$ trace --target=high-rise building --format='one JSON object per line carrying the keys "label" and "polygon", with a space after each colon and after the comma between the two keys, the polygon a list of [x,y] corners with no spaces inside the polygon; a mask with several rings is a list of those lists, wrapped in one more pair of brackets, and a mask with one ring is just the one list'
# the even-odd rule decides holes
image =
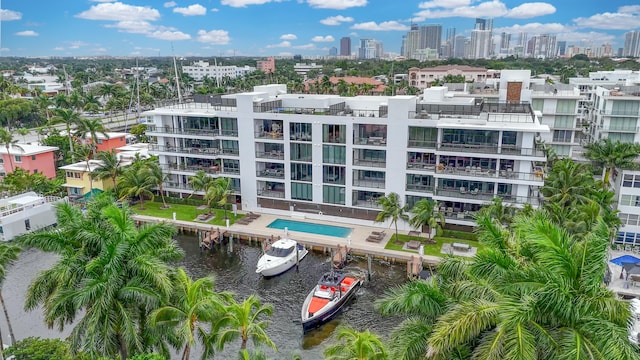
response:
{"label": "high-rise building", "polygon": [[503,32],[501,34],[500,50],[500,54],[506,55],[509,54],[510,46],[511,34],[510,34]]}
{"label": "high-rise building", "polygon": [[413,58],[415,51],[419,49],[420,43],[420,32],[418,24],[412,24],[409,32],[405,36],[405,40],[403,50],[404,51],[400,53],[407,58]]}
{"label": "high-rise building", "polygon": [[566,41],[558,41],[557,44],[558,52],[558,56],[564,56],[566,52]]}
{"label": "high-rise building", "polygon": [[475,59],[485,59],[490,57],[491,53],[491,30],[473,30],[471,33],[471,51],[470,58]]}
{"label": "high-rise building", "polygon": [[640,31],[630,31],[625,34],[625,41],[623,53],[623,56],[640,57]]}
{"label": "high-rise building", "polygon": [[378,58],[383,54],[376,51],[381,50],[381,45],[374,39],[365,38],[360,40],[359,57],[361,59],[373,59]]}
{"label": "high-rise building", "polygon": [[336,47],[331,47],[329,50],[329,55],[332,56],[336,56],[338,52]]}
{"label": "high-rise building", "polygon": [[351,38],[349,37],[342,37],[340,41],[340,55],[343,56],[350,56],[351,54]]}
{"label": "high-rise building", "polygon": [[556,55],[556,35],[543,34],[534,36],[530,41],[529,52],[530,56],[537,58],[554,58]]}
{"label": "high-rise building", "polygon": [[439,25],[424,25],[419,27],[420,34],[419,49],[433,49],[440,50],[442,35],[442,26],[438,24]]}
{"label": "high-rise building", "polygon": [[455,58],[466,58],[465,45],[467,43],[467,39],[464,35],[460,35],[455,37],[455,41],[454,45],[453,56]]}
{"label": "high-rise building", "polygon": [[455,46],[456,30],[455,28],[450,28],[446,30],[446,35],[445,40],[441,47],[441,56],[445,58],[450,58],[454,57]]}

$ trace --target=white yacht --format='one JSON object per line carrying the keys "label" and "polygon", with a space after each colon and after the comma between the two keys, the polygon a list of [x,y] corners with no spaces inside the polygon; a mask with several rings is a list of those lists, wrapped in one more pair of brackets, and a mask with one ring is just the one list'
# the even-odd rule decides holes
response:
{"label": "white yacht", "polygon": [[257,266],[256,273],[260,273],[264,276],[274,276],[282,273],[288,270],[296,264],[296,261],[300,261],[308,254],[308,250],[294,240],[285,238],[279,240],[268,246],[265,252],[258,261]]}

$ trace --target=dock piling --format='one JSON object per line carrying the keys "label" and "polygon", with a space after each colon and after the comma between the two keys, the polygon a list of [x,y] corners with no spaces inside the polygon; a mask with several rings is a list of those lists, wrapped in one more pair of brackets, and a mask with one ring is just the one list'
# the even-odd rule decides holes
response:
{"label": "dock piling", "polygon": [[369,254],[367,254],[367,265],[368,273],[367,271],[368,276],[368,280],[369,282],[371,281],[372,265],[372,256]]}

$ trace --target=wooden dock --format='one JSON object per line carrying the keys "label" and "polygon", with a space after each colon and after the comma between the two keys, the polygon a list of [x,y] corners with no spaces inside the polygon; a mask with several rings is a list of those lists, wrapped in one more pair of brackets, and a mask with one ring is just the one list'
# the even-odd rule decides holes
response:
{"label": "wooden dock", "polygon": [[[367,257],[370,271],[372,259],[379,259],[391,264],[402,263],[407,263],[407,274],[409,278],[415,278],[425,265],[429,267],[436,267],[442,259],[435,256],[425,255],[421,256],[413,253],[386,249],[363,242],[352,242],[348,248],[344,245],[340,245],[338,241],[331,243],[312,237],[301,237],[294,239],[309,250],[323,253],[328,255],[333,253],[335,257],[331,260],[335,262],[337,256],[344,256],[340,261],[346,258],[346,253]],[[262,234],[245,228],[227,228],[221,229],[216,226],[217,239],[214,243],[219,244],[226,239],[231,251],[234,241],[244,241],[250,245],[254,244],[259,245],[264,249],[267,243],[277,238],[272,233],[268,235],[262,230]],[[145,223],[158,223],[163,222],[175,225],[181,233],[193,233],[201,242],[201,246],[205,238],[205,234],[212,233],[213,227],[209,224],[186,221],[167,219],[135,214],[131,217],[139,225]]]}

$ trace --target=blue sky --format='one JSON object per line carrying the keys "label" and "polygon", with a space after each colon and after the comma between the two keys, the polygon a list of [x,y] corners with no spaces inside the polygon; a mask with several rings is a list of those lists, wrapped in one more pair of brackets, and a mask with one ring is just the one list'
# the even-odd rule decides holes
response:
{"label": "blue sky", "polygon": [[598,46],[608,42],[616,48],[624,46],[624,32],[640,29],[640,6],[637,0],[567,0],[548,2],[534,2],[503,0],[433,0],[427,1],[405,0],[191,0],[157,1],[145,0],[3,0],[1,4],[1,56],[86,56],[101,55],[124,56],[206,56],[237,55],[257,56],[301,54],[306,55],[326,55],[331,47],[339,47],[340,38],[349,35],[355,52],[359,38],[373,38],[383,42],[385,52],[399,53],[402,35],[406,33],[412,21],[418,24],[441,24],[444,28],[457,28],[457,34],[469,35],[476,17],[494,17],[494,33],[504,31],[516,34],[525,31],[531,36],[542,33],[556,34],[559,40],[582,46]]}

